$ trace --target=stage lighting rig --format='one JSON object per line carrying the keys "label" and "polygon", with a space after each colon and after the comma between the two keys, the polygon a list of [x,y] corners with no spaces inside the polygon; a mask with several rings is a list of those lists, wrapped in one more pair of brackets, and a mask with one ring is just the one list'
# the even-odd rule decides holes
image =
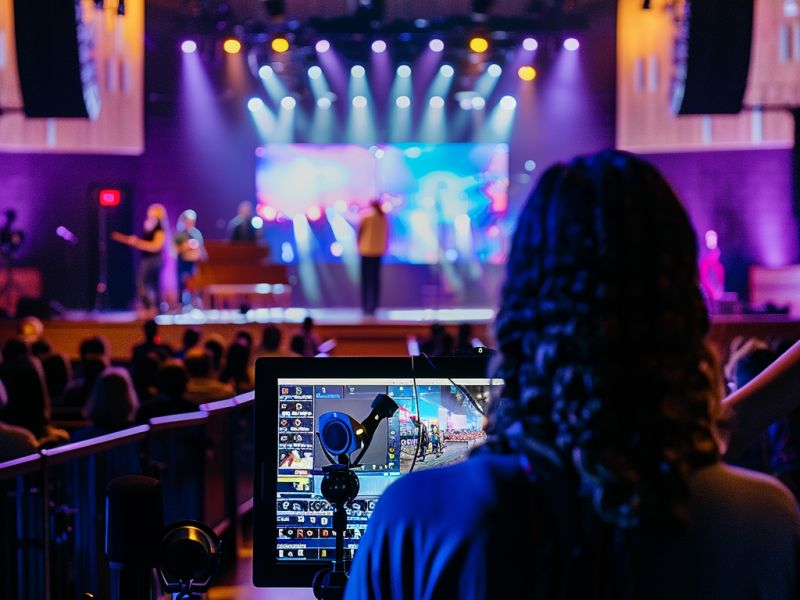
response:
{"label": "stage lighting rig", "polygon": [[[391,397],[385,394],[378,394],[371,405],[372,410],[363,423],[342,412],[328,412],[319,417],[316,436],[325,455],[331,463],[315,474],[322,474],[321,493],[333,508],[332,526],[336,539],[335,557],[332,568],[319,571],[313,580],[314,596],[319,600],[341,600],[348,579],[347,566],[344,560],[344,535],[347,529],[347,517],[346,506],[356,498],[360,489],[359,477],[352,469],[357,466],[369,447],[379,423],[384,419],[393,416],[399,407]],[[356,458],[351,463],[351,454],[359,452]]]}

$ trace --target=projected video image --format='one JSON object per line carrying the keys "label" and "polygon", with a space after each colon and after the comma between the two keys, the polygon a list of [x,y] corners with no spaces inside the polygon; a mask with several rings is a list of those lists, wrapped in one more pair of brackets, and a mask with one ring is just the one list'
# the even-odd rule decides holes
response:
{"label": "projected video image", "polygon": [[508,146],[504,144],[410,144],[363,146],[348,144],[320,145],[297,144],[267,145],[258,160],[256,178],[258,201],[257,213],[265,220],[265,238],[276,250],[274,254],[287,263],[305,259],[317,261],[344,261],[357,255],[356,236],[359,224],[374,199],[379,199],[389,220],[391,234],[387,262],[427,264],[462,261],[502,263],[504,255],[504,239],[511,225],[508,208]]}

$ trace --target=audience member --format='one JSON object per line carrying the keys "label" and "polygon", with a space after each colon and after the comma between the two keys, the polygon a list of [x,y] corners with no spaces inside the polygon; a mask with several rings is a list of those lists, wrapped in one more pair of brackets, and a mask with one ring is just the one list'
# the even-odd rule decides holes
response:
{"label": "audience member", "polygon": [[306,317],[303,322],[301,331],[294,336],[291,343],[291,350],[303,356],[312,357],[316,356],[319,352],[319,347],[321,344],[321,340],[314,330],[314,323],[312,317]]}
{"label": "audience member", "polygon": [[268,357],[290,357],[297,356],[297,353],[293,352],[282,347],[282,334],[280,330],[272,324],[264,328],[261,344],[256,349],[254,353],[255,358]]}
{"label": "audience member", "polygon": [[189,376],[186,392],[184,396],[187,401],[197,405],[230,398],[236,394],[233,385],[215,379],[211,374],[213,357],[208,349],[194,348],[186,354],[185,366]]}
{"label": "audience member", "polygon": [[188,375],[182,362],[174,359],[167,359],[161,366],[156,375],[156,386],[157,394],[155,400],[148,405],[140,407],[136,419],[139,423],[146,422],[153,418],[162,416],[197,411],[197,406],[184,398],[188,380]]}
{"label": "audience member", "polygon": [[34,316],[30,315],[20,319],[17,324],[17,334],[20,339],[24,340],[27,344],[32,345],[37,342],[40,341],[44,332],[44,326],[41,320]]}
{"label": "audience member", "polygon": [[187,352],[196,347],[199,342],[201,337],[201,333],[199,329],[194,327],[189,327],[184,332],[182,340],[182,348],[175,353],[175,358],[182,360],[184,359]]}
{"label": "audience member", "polygon": [[12,338],[7,340],[3,347],[2,352],[3,364],[9,364],[18,358],[30,355],[30,349],[28,344],[22,338]]}
{"label": "audience member", "polygon": [[163,361],[173,355],[172,349],[167,345],[162,343],[158,331],[158,326],[155,320],[150,319],[143,325],[143,329],[145,336],[145,341],[135,346],[132,351],[132,362],[134,365],[145,356],[153,351],[158,354]]}
{"label": "audience member", "polygon": [[30,349],[32,355],[41,360],[46,356],[50,355],[52,348],[49,342],[43,339],[38,339],[31,344]]}
{"label": "audience member", "polygon": [[221,368],[222,361],[225,345],[224,339],[220,336],[216,334],[213,334],[206,337],[204,347],[211,352],[212,358],[212,375],[218,374]]}
{"label": "audience member", "polygon": [[471,324],[467,322],[464,322],[459,325],[456,346],[456,350],[461,351],[471,351],[473,348],[473,341],[472,328]]}
{"label": "audience member", "polygon": [[249,363],[250,351],[249,347],[242,343],[237,341],[230,346],[227,353],[225,364],[219,378],[221,382],[232,384],[235,390],[237,395],[254,389],[254,375],[253,370]]}
{"label": "audience member", "polygon": [[128,372],[122,368],[110,367],[105,370],[96,381],[94,388],[85,409],[85,415],[93,422],[91,426],[78,430],[70,439],[74,442],[92,438],[112,433],[130,427],[133,423],[139,407],[138,399]]}
{"label": "audience member", "polygon": [[431,337],[424,341],[420,345],[420,352],[429,356],[449,356],[453,354],[454,340],[452,336],[447,331],[443,325],[439,323],[435,323],[431,325]]}
{"label": "audience member", "polygon": [[138,362],[133,366],[132,379],[135,391],[139,400],[140,406],[146,406],[155,401],[158,393],[156,387],[156,379],[158,371],[163,361],[159,357],[158,353],[153,352],[146,355]]}
{"label": "audience member", "polygon": [[40,446],[52,447],[69,441],[69,434],[63,430],[52,426],[50,422],[50,399],[48,394],[40,361],[32,356],[22,356],[7,364],[2,374],[2,380],[9,399],[3,413],[3,420],[8,424],[25,428],[35,436]]}
{"label": "audience member", "polygon": [[664,179],[651,165],[629,154],[608,151],[547,169],[521,212],[509,253],[505,283],[495,325],[502,356],[496,375],[506,381],[501,395],[487,406],[487,441],[465,463],[408,474],[384,490],[356,553],[344,599],[403,600],[443,597],[458,599],[515,598],[522,594],[533,598],[782,599],[797,598],[800,560],[800,516],[796,502],[782,485],[762,475],[720,463],[721,378],[708,342],[709,319],[698,284],[697,239],[687,214]]}
{"label": "audience member", "polygon": [[46,383],[49,395],[54,401],[61,397],[66,387],[72,379],[72,370],[71,363],[67,357],[63,354],[57,353],[49,353],[40,357],[45,376]]}
{"label": "audience member", "polygon": [[56,404],[61,407],[83,408],[86,404],[91,394],[97,379],[100,375],[109,365],[108,359],[104,355],[88,354],[81,363],[82,376],[74,379],[65,387],[61,398],[57,400]]}
{"label": "audience member", "polygon": [[234,341],[241,343],[252,349],[253,343],[253,337],[248,331],[244,330],[240,330],[236,333]]}
{"label": "audience member", "polygon": [[39,446],[38,441],[31,431],[22,427],[7,424],[3,420],[3,413],[8,401],[8,397],[2,381],[0,381],[0,463],[36,453]]}

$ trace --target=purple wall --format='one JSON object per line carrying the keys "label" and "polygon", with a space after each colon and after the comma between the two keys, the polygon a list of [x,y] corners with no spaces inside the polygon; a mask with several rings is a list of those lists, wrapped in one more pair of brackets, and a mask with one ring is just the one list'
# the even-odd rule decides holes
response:
{"label": "purple wall", "polygon": [[792,200],[791,150],[753,150],[649,155],[645,157],[663,172],[687,208],[701,242],[706,231],[712,229],[718,233],[722,262],[726,269],[726,289],[747,297],[747,267],[752,264],[778,267],[798,262],[798,223],[793,213]]}

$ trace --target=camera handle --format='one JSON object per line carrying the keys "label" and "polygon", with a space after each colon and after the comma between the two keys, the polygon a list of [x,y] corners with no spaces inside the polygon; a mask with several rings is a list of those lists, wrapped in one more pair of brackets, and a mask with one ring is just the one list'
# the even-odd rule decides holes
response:
{"label": "camera handle", "polygon": [[348,579],[347,564],[344,558],[344,541],[347,528],[347,516],[346,507],[358,494],[360,487],[358,475],[351,469],[349,464],[333,464],[322,467],[324,476],[321,486],[322,495],[333,507],[332,527],[336,538],[335,556],[332,567],[321,570],[315,575],[313,583],[314,595],[319,600],[342,600]]}

